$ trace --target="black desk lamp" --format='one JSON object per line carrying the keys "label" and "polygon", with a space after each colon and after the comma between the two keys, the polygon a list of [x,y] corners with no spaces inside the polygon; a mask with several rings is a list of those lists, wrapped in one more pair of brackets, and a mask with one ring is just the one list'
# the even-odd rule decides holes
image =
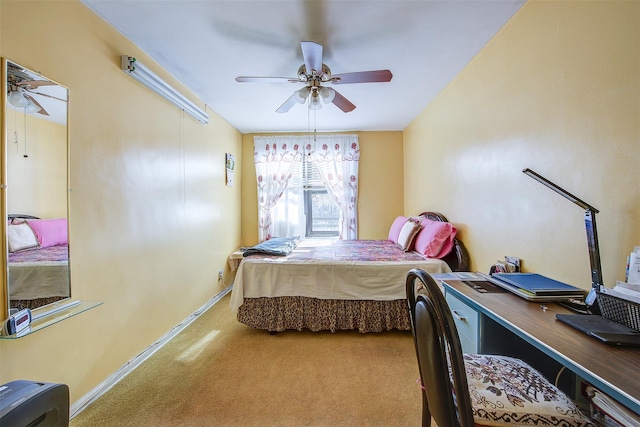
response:
{"label": "black desk lamp", "polygon": [[[530,169],[526,168],[522,172],[571,201],[585,210],[584,214],[589,255],[592,285],[590,291],[585,300],[585,303],[593,314],[598,314],[599,310],[596,301],[597,292],[603,284],[601,269],[600,255],[597,235],[596,220],[595,214],[599,212],[597,209],[578,198]],[[570,307],[568,308],[579,309],[579,307]]]}

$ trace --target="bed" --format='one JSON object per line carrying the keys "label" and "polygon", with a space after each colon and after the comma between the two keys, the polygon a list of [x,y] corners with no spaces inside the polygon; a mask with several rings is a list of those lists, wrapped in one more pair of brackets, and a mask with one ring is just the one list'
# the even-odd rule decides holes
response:
{"label": "bed", "polygon": [[[391,227],[389,240],[336,240],[324,245],[317,245],[314,240],[304,240],[285,256],[258,252],[243,258],[238,268],[231,296],[231,310],[237,310],[238,322],[274,333],[290,329],[318,331],[357,330],[363,333],[390,330],[410,330],[404,286],[406,274],[412,268],[420,268],[430,273],[439,273],[468,270],[468,255],[463,245],[456,237],[455,229],[441,213],[424,212],[414,218],[398,217]],[[396,240],[391,237],[394,232],[406,227],[409,220],[447,225],[449,232],[447,238],[449,243],[437,257],[427,257],[412,246],[402,249]],[[415,242],[420,235],[419,231],[413,236]]]}
{"label": "bed", "polygon": [[32,216],[26,215],[10,214],[7,233],[9,250],[8,259],[9,303],[11,308],[21,309],[26,308],[32,309],[70,297],[69,264],[66,219],[42,219]]}

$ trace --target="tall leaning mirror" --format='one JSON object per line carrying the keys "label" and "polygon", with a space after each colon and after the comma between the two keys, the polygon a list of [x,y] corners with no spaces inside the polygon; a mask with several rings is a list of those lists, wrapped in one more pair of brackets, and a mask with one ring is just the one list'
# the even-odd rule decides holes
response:
{"label": "tall leaning mirror", "polygon": [[5,97],[3,101],[2,166],[2,207],[5,223],[3,230],[3,261],[4,285],[2,299],[6,315],[25,308],[36,309],[70,298],[71,294],[68,231],[68,89],[34,71],[3,58],[3,69]]}

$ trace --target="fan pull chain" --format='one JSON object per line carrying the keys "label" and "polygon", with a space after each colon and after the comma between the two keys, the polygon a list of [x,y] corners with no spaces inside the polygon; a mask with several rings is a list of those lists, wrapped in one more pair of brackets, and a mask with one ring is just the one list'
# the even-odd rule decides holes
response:
{"label": "fan pull chain", "polygon": [[24,153],[23,157],[26,158],[28,158],[27,151],[27,118],[26,107],[24,107]]}
{"label": "fan pull chain", "polygon": [[317,119],[316,121],[317,114],[317,110],[313,110],[314,122],[314,142],[317,142]]}
{"label": "fan pull chain", "polygon": [[16,149],[16,154],[19,154],[19,139],[18,141],[19,136],[17,130],[17,110],[13,110],[14,112],[14,142]]}
{"label": "fan pull chain", "polygon": [[307,105],[307,117],[308,123],[307,127],[308,129],[308,133],[309,143],[311,140],[311,109],[308,107],[310,106],[310,101],[306,101],[309,103],[309,105]]}
{"label": "fan pull chain", "polygon": [[310,108],[311,102],[311,96],[309,96],[308,99],[308,106],[307,110],[308,114],[308,128],[309,138],[311,138],[311,111],[313,111],[314,130],[313,131],[313,141],[317,143],[317,114],[316,116],[317,111]]}

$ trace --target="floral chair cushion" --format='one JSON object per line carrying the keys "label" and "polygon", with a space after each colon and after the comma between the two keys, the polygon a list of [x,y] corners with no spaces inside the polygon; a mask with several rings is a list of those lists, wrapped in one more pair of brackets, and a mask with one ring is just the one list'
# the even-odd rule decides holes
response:
{"label": "floral chair cushion", "polygon": [[521,360],[505,356],[470,354],[464,354],[465,367],[473,409],[475,425],[494,426],[557,426],[570,427],[595,426],[569,398],[537,371]]}

